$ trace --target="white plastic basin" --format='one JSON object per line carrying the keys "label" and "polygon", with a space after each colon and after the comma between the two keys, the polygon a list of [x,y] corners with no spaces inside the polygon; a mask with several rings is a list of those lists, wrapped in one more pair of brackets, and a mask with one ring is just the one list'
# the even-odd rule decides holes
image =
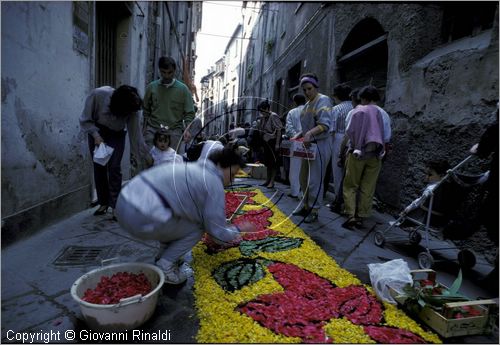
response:
{"label": "white plastic basin", "polygon": [[[121,263],[107,266],[92,270],[77,279],[71,288],[71,295],[75,301],[79,304],[84,318],[88,326],[92,329],[98,331],[117,332],[134,329],[138,327],[147,321],[151,317],[155,310],[160,292],[164,282],[164,275],[163,271],[154,265],[142,263]],[[137,274],[144,273],[153,288],[151,292],[144,296],[138,295],[122,299],[119,303],[106,305],[89,303],[81,299],[87,289],[94,289],[99,282],[102,276],[110,276],[119,272],[127,272]]]}

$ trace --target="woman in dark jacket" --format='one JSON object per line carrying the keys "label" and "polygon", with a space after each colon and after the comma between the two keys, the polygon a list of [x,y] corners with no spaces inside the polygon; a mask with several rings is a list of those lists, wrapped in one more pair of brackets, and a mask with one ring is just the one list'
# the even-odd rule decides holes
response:
{"label": "woman in dark jacket", "polygon": [[89,148],[92,156],[95,148],[104,143],[114,149],[109,161],[104,166],[94,163],[94,177],[99,207],[93,215],[101,215],[106,214],[109,207],[114,209],[122,183],[121,163],[125,146],[125,138],[128,131],[132,153],[137,160],[137,155],[150,160],[149,153],[140,129],[138,112],[141,108],[142,101],[135,87],[123,85],[116,89],[109,86],[105,86],[94,89],[87,98],[80,119],[81,130],[88,135]]}
{"label": "woman in dark jacket", "polygon": [[259,128],[262,136],[262,140],[261,142],[264,153],[264,162],[263,162],[267,169],[267,175],[266,182],[261,185],[270,188],[274,188],[274,183],[279,163],[278,157],[279,143],[279,138],[281,138],[281,132],[283,125],[279,116],[275,113],[270,111],[270,106],[268,101],[263,101],[258,106],[258,110],[262,116],[260,121]]}

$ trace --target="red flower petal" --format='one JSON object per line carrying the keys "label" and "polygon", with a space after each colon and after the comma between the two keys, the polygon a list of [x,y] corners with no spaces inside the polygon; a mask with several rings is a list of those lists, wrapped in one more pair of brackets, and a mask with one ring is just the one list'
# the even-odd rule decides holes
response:
{"label": "red flower petal", "polygon": [[102,276],[97,286],[93,289],[87,289],[84,294],[81,300],[96,304],[114,304],[119,303],[120,299],[130,297],[139,294],[145,295],[152,291],[151,285],[144,273],[136,274],[125,272],[119,272],[110,277]]}
{"label": "red flower petal", "polygon": [[389,327],[369,326],[365,326],[364,329],[367,334],[374,340],[380,343],[395,344],[399,343],[402,344],[421,343],[425,343],[425,340],[413,333],[409,331],[401,329]]}

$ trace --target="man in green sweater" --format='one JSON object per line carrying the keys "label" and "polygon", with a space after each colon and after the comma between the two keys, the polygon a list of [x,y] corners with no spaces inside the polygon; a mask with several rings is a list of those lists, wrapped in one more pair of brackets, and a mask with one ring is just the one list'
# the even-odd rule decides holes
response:
{"label": "man in green sweater", "polygon": [[163,126],[168,127],[171,133],[171,146],[180,154],[184,153],[184,143],[190,140],[191,133],[185,130],[192,122],[195,114],[193,101],[191,93],[185,84],[174,78],[176,70],[176,63],[174,59],[170,57],[160,57],[158,65],[159,65],[160,79],[153,81],[147,86],[144,98],[144,123],[143,130],[146,143],[151,147],[153,144],[154,133]]}

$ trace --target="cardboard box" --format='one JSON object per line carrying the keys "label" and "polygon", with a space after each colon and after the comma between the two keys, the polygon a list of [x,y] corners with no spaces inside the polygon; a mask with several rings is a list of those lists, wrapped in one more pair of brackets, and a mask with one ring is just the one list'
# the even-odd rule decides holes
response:
{"label": "cardboard box", "polygon": [[280,144],[280,154],[285,157],[291,157],[292,155],[291,147],[292,143],[290,140],[282,140]]}
{"label": "cardboard box", "polygon": [[253,163],[249,163],[248,162],[247,167],[251,167],[250,174],[252,178],[259,179],[265,179],[267,176],[267,170],[265,166],[266,165]]}
{"label": "cardboard box", "polygon": [[317,149],[317,145],[312,142],[309,148],[305,147],[302,141],[292,140],[283,140],[280,145],[280,155],[287,157],[297,157],[302,158],[308,160],[314,160],[316,157]]}
{"label": "cardboard box", "polygon": [[[444,304],[441,313],[428,306],[421,307],[416,316],[427,325],[440,335],[445,338],[469,335],[473,335],[490,333],[492,329],[490,319],[491,307],[497,303],[493,300],[479,300],[448,303]],[[419,284],[422,279],[415,278],[420,274],[427,274],[427,279],[435,282],[436,276],[436,272],[429,269],[427,270],[415,270],[411,271],[415,283]],[[474,308],[480,315],[458,318],[452,318],[458,308],[464,308]],[[396,301],[402,306],[405,307],[406,296],[400,295],[392,289],[390,289],[391,293]],[[446,286],[438,283],[442,287],[447,288]]]}

